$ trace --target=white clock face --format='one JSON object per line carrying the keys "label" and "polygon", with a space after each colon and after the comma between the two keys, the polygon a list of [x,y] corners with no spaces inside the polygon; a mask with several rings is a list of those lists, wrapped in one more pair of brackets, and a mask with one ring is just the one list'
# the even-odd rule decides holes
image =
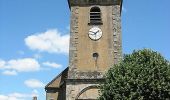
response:
{"label": "white clock face", "polygon": [[89,37],[93,40],[95,40],[95,41],[100,39],[102,37],[102,33],[101,29],[97,27],[94,27],[90,29],[88,35],[89,33]]}

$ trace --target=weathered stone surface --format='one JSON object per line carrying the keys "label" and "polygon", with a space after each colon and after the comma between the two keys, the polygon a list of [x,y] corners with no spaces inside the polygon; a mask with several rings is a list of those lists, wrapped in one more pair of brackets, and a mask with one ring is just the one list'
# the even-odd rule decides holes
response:
{"label": "weathered stone surface", "polygon": [[[65,100],[88,99],[97,99],[98,95],[98,84],[99,84],[104,81],[104,77],[105,73],[113,64],[117,64],[122,58],[122,53],[121,18],[121,6],[122,0],[69,0],[71,11],[70,39],[69,56],[69,67],[67,71],[67,74],[62,74],[63,72],[61,74],[62,77],[58,77],[48,85],[48,88],[46,88],[47,96],[47,100],[51,99],[49,98],[53,98],[56,100]],[[90,23],[90,10],[92,7],[96,7],[96,6],[100,8],[101,12],[101,24],[96,25],[92,24],[88,24]],[[88,34],[89,30],[93,27],[97,27],[101,29],[103,33],[102,37],[98,40],[94,41],[89,38]],[[98,58],[94,59],[93,55],[94,53],[98,53]]]}
{"label": "weathered stone surface", "polygon": [[[69,67],[69,73],[68,78],[73,79],[77,79],[81,78],[86,79],[95,78],[99,78],[103,77],[103,74],[114,64],[118,63],[122,57],[121,33],[121,23],[120,14],[121,6],[119,5],[114,5],[110,6],[99,6],[101,10],[102,16],[102,25],[98,25],[98,27],[102,29],[103,35],[101,39],[97,41],[93,41],[88,37],[88,33],[89,29],[93,27],[93,25],[88,25],[89,21],[89,12],[92,6],[83,7],[79,6],[80,7],[76,6],[72,7],[71,12],[72,12],[71,17],[71,33],[70,46]],[[95,63],[96,63],[93,58],[92,55],[96,51],[99,55],[99,57],[96,65]],[[95,71],[97,73],[94,75]]]}
{"label": "weathered stone surface", "polygon": [[71,26],[70,37],[70,41],[69,56],[69,66],[73,66],[71,67],[69,67],[70,72],[69,70],[69,77],[70,75],[70,74],[72,71],[73,73],[76,68],[77,58],[76,59],[77,55],[77,51],[78,39],[79,39],[78,34],[78,16],[79,8],[77,7],[75,7],[71,9]]}
{"label": "weathered stone surface", "polygon": [[97,99],[97,98],[99,95],[98,91],[99,89],[99,83],[103,82],[102,78],[101,80],[95,80],[97,81],[91,80],[87,80],[75,81],[77,80],[69,81],[67,82],[66,89],[67,93],[66,94],[67,99],[65,100],[72,100],[83,99],[87,99],[91,100],[93,99]]}
{"label": "weathered stone surface", "polygon": [[112,7],[112,25],[113,29],[112,27],[113,31],[113,40],[112,44],[113,42],[114,54],[114,60],[113,60],[115,63],[116,65],[122,58],[122,38],[121,34],[122,36],[121,31],[121,17],[119,16],[121,16],[120,12],[121,8],[119,5],[115,5],[113,6]]}
{"label": "weathered stone surface", "polygon": [[[111,6],[97,6],[101,8],[102,17],[102,25],[98,25],[97,27],[101,28],[103,32],[103,35],[101,39],[97,41],[92,41],[88,36],[88,30],[93,27],[93,25],[89,25],[89,13],[91,7],[94,7],[92,6],[82,6],[84,7],[78,6],[80,7],[75,6],[71,8],[72,14],[72,18],[73,20],[71,22],[73,26],[78,26],[75,28],[76,27],[71,28],[71,35],[72,39],[70,45],[70,52],[73,52],[70,56],[70,63],[69,70],[68,79],[78,80],[81,79],[85,81],[76,83],[72,82],[66,82],[66,94],[67,100],[75,100],[82,89],[92,85],[98,85],[99,83],[100,82],[93,83],[95,82],[87,82],[87,80],[92,79],[99,79],[103,78],[105,73],[113,64],[117,64],[121,59],[122,57],[121,26],[121,20],[120,16],[121,5],[113,5]],[[80,99],[86,98],[87,99],[95,99],[98,97],[96,96],[92,96],[98,94],[98,92],[91,95],[90,96],[90,91],[95,91],[98,89],[92,89],[84,94],[88,94],[88,97],[80,96]],[[98,52],[99,56],[97,64],[96,65],[92,56],[93,52]],[[76,22],[74,18],[74,17],[76,17]],[[72,11],[75,10],[77,11]],[[87,98],[90,97],[92,98]]]}
{"label": "weathered stone surface", "polygon": [[73,71],[73,73],[69,73],[73,75],[73,76],[69,78],[71,79],[98,79],[103,78],[103,74],[104,75],[102,72],[98,72],[96,71],[92,72],[88,71],[90,72],[85,72]]}
{"label": "weathered stone surface", "polygon": [[70,6],[75,6],[80,5],[78,6],[82,5],[81,6],[96,5],[121,5],[122,1],[121,3],[122,0],[68,0]]}

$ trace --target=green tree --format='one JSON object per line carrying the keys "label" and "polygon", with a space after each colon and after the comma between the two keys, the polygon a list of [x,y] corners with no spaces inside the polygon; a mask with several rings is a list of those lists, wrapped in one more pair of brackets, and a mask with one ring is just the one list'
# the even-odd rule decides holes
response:
{"label": "green tree", "polygon": [[100,95],[99,100],[170,100],[170,63],[163,57],[158,53],[148,49],[144,49],[144,50],[135,51],[131,54],[125,55],[122,60],[119,64],[115,65],[109,70],[108,71],[106,75],[106,80],[104,84],[101,84],[100,88]]}

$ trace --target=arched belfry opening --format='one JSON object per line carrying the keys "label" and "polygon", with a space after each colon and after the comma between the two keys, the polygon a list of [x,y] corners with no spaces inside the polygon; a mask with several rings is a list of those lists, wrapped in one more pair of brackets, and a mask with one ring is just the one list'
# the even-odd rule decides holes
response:
{"label": "arched belfry opening", "polygon": [[92,7],[90,10],[90,24],[98,24],[102,23],[101,12],[100,8],[98,7]]}

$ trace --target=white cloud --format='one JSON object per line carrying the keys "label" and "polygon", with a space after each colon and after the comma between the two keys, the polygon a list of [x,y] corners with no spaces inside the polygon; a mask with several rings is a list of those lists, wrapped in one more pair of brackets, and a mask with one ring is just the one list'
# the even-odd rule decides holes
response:
{"label": "white cloud", "polygon": [[0,93],[0,100],[25,100],[25,98],[31,97],[29,95],[18,93],[11,93],[13,94],[5,95],[1,95]]}
{"label": "white cloud", "polygon": [[32,100],[33,97],[36,96],[38,97],[38,91],[37,90],[33,90],[32,93],[24,94],[26,93],[18,93],[16,92],[9,94],[6,95],[0,94],[0,100]]}
{"label": "white cloud", "polygon": [[17,93],[16,93],[9,94],[9,97],[13,97],[20,98],[31,97],[27,94]]}
{"label": "white cloud", "polygon": [[8,100],[8,97],[4,95],[0,95],[0,100]]}
{"label": "white cloud", "polygon": [[22,59],[13,59],[8,61],[0,60],[0,69],[2,69],[5,71],[1,74],[8,75],[16,75],[18,71],[19,72],[31,72],[40,70],[40,65],[36,59],[30,58],[24,58]]}
{"label": "white cloud", "polygon": [[62,66],[63,65],[52,62],[44,62],[43,65],[46,66],[52,67],[55,68],[61,68]]}
{"label": "white cloud", "polygon": [[32,56],[36,59],[39,59],[43,57],[39,54],[35,54]]}
{"label": "white cloud", "polygon": [[33,50],[37,50],[41,52],[57,53],[59,53],[68,54],[69,48],[69,35],[61,35],[61,33],[56,29],[52,29],[54,30],[48,30],[45,32],[40,33],[29,36],[26,39],[25,37],[25,42],[28,47]]}
{"label": "white cloud", "polygon": [[36,71],[40,69],[40,65],[39,64],[35,59],[31,58],[26,58],[22,59],[12,60],[8,61],[8,63],[6,67],[7,69],[11,69],[15,70],[19,72],[27,72]]}
{"label": "white cloud", "polygon": [[4,75],[11,75],[9,76],[17,75],[17,72],[13,70],[11,71],[12,70],[7,70],[1,73]]}
{"label": "white cloud", "polygon": [[34,88],[40,88],[45,86],[45,84],[38,80],[34,79],[28,79],[30,80],[26,80],[24,83],[27,87]]}
{"label": "white cloud", "polygon": [[6,61],[0,60],[0,69],[4,68],[5,62]]}

